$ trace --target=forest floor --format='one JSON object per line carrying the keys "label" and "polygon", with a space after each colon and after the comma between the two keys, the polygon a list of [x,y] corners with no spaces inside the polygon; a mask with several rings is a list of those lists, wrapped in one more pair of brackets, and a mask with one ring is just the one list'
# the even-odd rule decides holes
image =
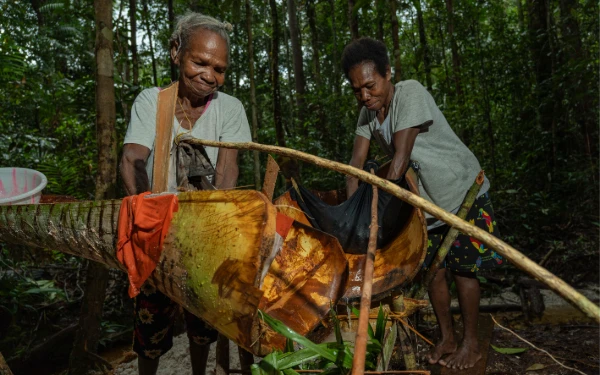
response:
{"label": "forest floor", "polygon": [[[564,365],[575,368],[586,374],[596,374],[600,373],[599,350],[600,327],[551,291],[541,290],[546,310],[541,317],[527,321],[521,312],[500,312],[492,314],[499,324],[512,330],[515,334],[509,332],[495,325],[492,334],[491,345],[498,347],[498,352],[490,346],[485,374],[505,375],[523,374],[540,375],[569,374],[576,373],[558,365],[549,355],[533,348],[515,335],[517,334],[537,347],[546,351]],[[174,346],[161,360],[158,375],[170,375],[190,373],[189,345],[185,333],[174,338]],[[128,346],[105,352],[105,358],[115,364],[114,375],[137,375],[137,363]],[[520,303],[519,296],[508,288],[497,295],[482,298],[481,306],[511,305]],[[427,337],[434,338],[436,334],[435,319],[431,309],[424,309],[417,329]],[[579,290],[593,301],[598,302],[600,298],[600,289],[598,285],[591,284]],[[431,367],[422,359],[429,347],[422,341],[418,340],[417,347],[420,353],[419,367],[424,369]],[[240,368],[236,346],[230,342],[231,351],[230,358],[231,368]],[[215,363],[215,344],[213,344],[209,355],[208,374],[214,373]],[[522,353],[506,354],[499,352],[508,349],[522,349]],[[460,315],[455,315],[456,329],[460,330]],[[452,303],[453,308],[459,306],[455,298]],[[390,369],[401,369],[400,365]]]}
{"label": "forest floor", "polygon": [[[19,303],[19,313],[5,318],[0,316],[0,322],[13,321],[8,327],[0,326],[0,351],[7,359],[15,375],[28,374],[65,374],[72,337],[68,336],[53,343],[51,339],[65,332],[77,322],[81,297],[84,287],[78,280],[85,280],[85,272],[80,263],[66,259],[60,264],[40,262],[38,267],[20,268],[15,262],[0,278],[0,291],[10,288],[15,297],[8,302]],[[549,290],[540,290],[546,309],[540,318],[527,319],[520,309],[521,301],[516,289],[505,281],[522,276],[521,272],[510,266],[502,271],[484,275],[482,279],[482,306],[493,306],[495,320],[539,348],[545,350],[565,365],[576,368],[586,374],[600,374],[600,331],[599,326]],[[116,368],[110,373],[117,375],[137,374],[136,355],[131,352],[132,330],[132,302],[126,297],[127,280],[125,275],[115,270],[111,272],[107,298],[104,305],[103,337],[99,354]],[[531,347],[513,334],[495,325],[490,343],[498,348],[523,348],[522,353],[504,354],[490,347],[485,374],[566,374],[575,373],[561,367],[546,354]],[[597,256],[592,264],[572,264],[558,276],[568,281],[572,278],[579,278],[575,287],[595,303],[600,302],[600,288],[597,281]],[[191,373],[187,337],[184,333],[174,338],[174,348],[162,358],[159,375]],[[25,283],[24,279],[53,281],[54,287],[41,286],[37,289],[47,288],[48,292],[68,296],[39,302],[26,299],[37,295],[40,291],[32,289],[16,292],[15,284],[2,285],[12,276],[18,283]],[[424,310],[415,325],[420,333],[434,341],[436,334],[435,320],[431,310]],[[207,373],[211,374],[215,366],[214,343]],[[421,355],[428,351],[427,344],[417,339],[417,347]],[[231,368],[239,368],[238,356],[231,351]],[[22,366],[33,362],[39,365],[35,370]],[[456,314],[455,321],[459,332],[460,315]],[[35,353],[38,357],[24,357],[26,352]],[[428,368],[422,359],[419,366]],[[579,276],[587,266],[584,277]],[[454,297],[453,306],[458,306]],[[539,368],[534,371],[526,371],[532,368]]]}

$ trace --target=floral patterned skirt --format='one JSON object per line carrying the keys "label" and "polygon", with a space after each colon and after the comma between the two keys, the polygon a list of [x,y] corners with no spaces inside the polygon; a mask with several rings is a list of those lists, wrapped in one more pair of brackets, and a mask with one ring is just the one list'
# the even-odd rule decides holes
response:
{"label": "floral patterned skirt", "polygon": [[[154,359],[158,358],[170,350],[173,344],[173,328],[179,305],[162,293],[147,282],[141,287],[141,293],[135,297],[134,314],[134,338],[133,349],[138,355],[148,359]],[[212,328],[201,319],[184,310],[188,339],[199,345],[207,345],[217,340],[218,332]]]}
{"label": "floral patterned skirt", "polygon": [[[452,245],[445,260],[445,267],[456,272],[469,272],[474,273],[481,269],[487,269],[495,267],[504,263],[506,261],[500,255],[477,239],[461,233],[460,232],[456,239]],[[466,221],[498,237],[499,235],[492,205],[488,192],[476,199],[471,209],[467,214]],[[443,240],[449,230],[449,226],[444,225],[428,231],[428,246],[427,253],[423,267],[426,269],[429,267]]]}

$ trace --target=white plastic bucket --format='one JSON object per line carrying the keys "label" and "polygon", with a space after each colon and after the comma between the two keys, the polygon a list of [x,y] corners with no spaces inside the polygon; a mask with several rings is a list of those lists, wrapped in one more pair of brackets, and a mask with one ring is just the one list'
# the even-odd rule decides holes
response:
{"label": "white plastic bucket", "polygon": [[43,188],[47,185],[47,179],[45,175],[38,171],[25,168],[0,168],[0,205],[38,204],[40,199]]}

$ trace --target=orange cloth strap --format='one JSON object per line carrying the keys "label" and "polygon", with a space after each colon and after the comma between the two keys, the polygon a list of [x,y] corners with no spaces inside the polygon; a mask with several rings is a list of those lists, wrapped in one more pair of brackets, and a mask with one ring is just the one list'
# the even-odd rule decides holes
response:
{"label": "orange cloth strap", "polygon": [[176,106],[178,87],[178,82],[175,82],[159,92],[158,99],[156,121],[156,132],[154,148],[154,156],[152,190],[153,193],[160,193],[168,190],[168,182],[170,159],[169,155],[171,147],[172,130]]}
{"label": "orange cloth strap", "polygon": [[169,230],[173,214],[178,211],[178,200],[176,194],[164,194],[152,197],[147,197],[150,193],[146,192],[141,194],[124,198],[121,204],[119,216],[118,231],[117,258],[126,267],[130,283],[129,296],[133,298],[140,292],[140,288],[153,272],[159,262],[163,247],[163,243]]}

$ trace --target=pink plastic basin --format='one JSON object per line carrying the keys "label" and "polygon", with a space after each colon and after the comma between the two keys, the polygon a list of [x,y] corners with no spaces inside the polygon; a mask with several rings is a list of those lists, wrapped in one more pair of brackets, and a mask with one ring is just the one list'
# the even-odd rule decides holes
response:
{"label": "pink plastic basin", "polygon": [[43,188],[47,185],[47,177],[40,172],[35,170],[24,168],[0,168],[0,205],[36,204],[39,202]]}

